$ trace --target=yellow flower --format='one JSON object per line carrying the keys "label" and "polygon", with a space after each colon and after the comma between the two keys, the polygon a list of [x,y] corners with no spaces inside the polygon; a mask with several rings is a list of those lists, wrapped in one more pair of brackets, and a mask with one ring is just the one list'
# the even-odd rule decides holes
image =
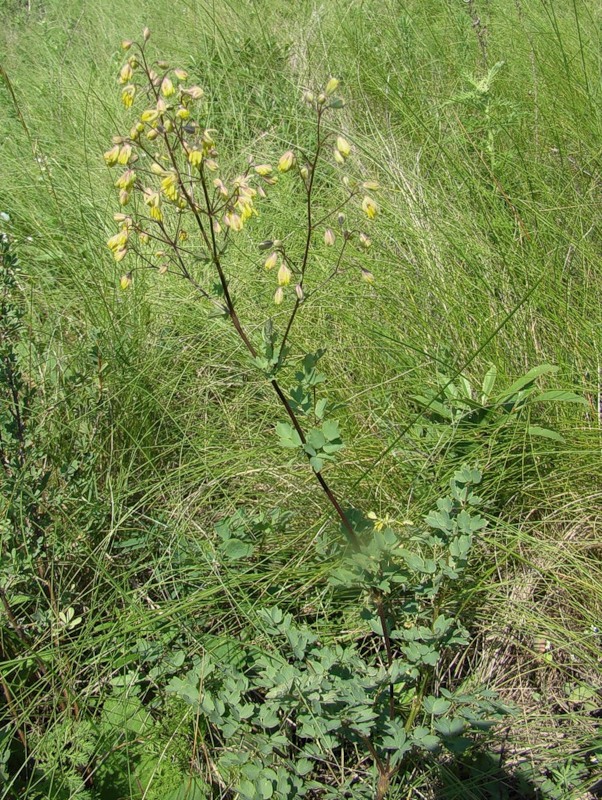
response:
{"label": "yellow flower", "polygon": [[258,213],[253,209],[253,205],[252,201],[246,198],[241,198],[236,204],[236,206],[240,212],[241,216],[243,222],[245,222],[253,216],[253,215]]}
{"label": "yellow flower", "polygon": [[128,169],[119,177],[115,183],[116,188],[124,190],[130,190],[134,184],[136,179],[136,175],[134,170]]}
{"label": "yellow flower", "polygon": [[281,265],[277,275],[277,281],[279,286],[281,287],[289,285],[291,280],[292,275],[291,271],[284,262]]}
{"label": "yellow flower", "polygon": [[269,255],[264,264],[265,270],[270,270],[275,266],[277,262],[278,256],[277,252],[274,251]]}
{"label": "yellow flower", "polygon": [[178,197],[177,186],[177,178],[175,173],[169,173],[166,177],[162,179],[161,183],[161,187],[165,195],[172,201],[176,201]]}
{"label": "yellow flower", "polygon": [[374,219],[378,212],[378,207],[376,203],[373,199],[368,196],[365,196],[362,201],[362,209],[366,215],[370,219]]}
{"label": "yellow flower", "polygon": [[150,168],[150,171],[155,175],[159,176],[163,176],[167,173],[166,172],[162,166],[156,162],[153,162],[153,163]]}
{"label": "yellow flower", "polygon": [[278,164],[278,170],[283,173],[289,171],[293,165],[295,161],[295,156],[293,150],[287,150],[280,158]]}
{"label": "yellow flower", "polygon": [[361,246],[366,249],[370,248],[372,244],[372,243],[371,239],[365,234],[366,233],[360,232],[359,237]]}
{"label": "yellow flower", "polygon": [[124,189],[122,189],[119,194],[119,205],[124,206],[128,204],[130,200],[130,192]]}
{"label": "yellow flower", "polygon": [[104,153],[104,158],[108,166],[113,166],[117,163],[120,151],[119,145],[116,145]]}
{"label": "yellow flower", "polygon": [[114,252],[119,249],[124,248],[127,243],[128,239],[128,235],[127,230],[122,230],[110,238],[107,242],[108,248]]}
{"label": "yellow flower", "polygon": [[123,40],[121,43],[121,48],[126,51],[130,49],[133,43],[131,40]]}
{"label": "yellow flower", "polygon": [[349,156],[351,151],[351,147],[347,140],[343,137],[339,135],[336,140],[336,147],[340,154],[345,158]]}
{"label": "yellow flower", "polygon": [[152,206],[149,212],[151,219],[157,222],[163,222],[163,215],[160,208],[157,206]]}
{"label": "yellow flower", "polygon": [[132,280],[131,273],[128,273],[121,276],[120,283],[120,287],[122,290],[126,290],[132,285]]}
{"label": "yellow flower", "polygon": [[181,120],[185,121],[189,119],[191,115],[189,110],[183,106],[182,106],[177,109],[176,113],[176,117]]}
{"label": "yellow flower", "polygon": [[146,134],[147,138],[151,141],[155,140],[158,136],[159,134],[158,130],[154,129],[150,129]]}
{"label": "yellow flower", "polygon": [[234,213],[224,215],[224,221],[227,226],[233,231],[238,232],[243,229],[243,221],[239,215]]}
{"label": "yellow flower", "polygon": [[144,111],[141,115],[141,121],[145,123],[152,124],[158,119],[159,115],[159,111],[155,108],[153,109],[148,109]]}
{"label": "yellow flower", "polygon": [[127,108],[132,107],[134,100],[136,92],[136,87],[132,84],[127,84],[122,91],[121,98],[123,105]]}
{"label": "yellow flower", "polygon": [[125,247],[113,251],[114,258],[117,263],[121,261],[126,257],[127,251]]}
{"label": "yellow flower", "polygon": [[166,76],[163,80],[161,84],[161,92],[164,97],[169,97],[175,94],[175,88],[170,78]]}
{"label": "yellow flower", "polygon": [[276,305],[278,305],[282,304],[284,297],[284,293],[282,287],[278,287],[275,292],[273,300]]}
{"label": "yellow flower", "polygon": [[132,148],[130,144],[126,144],[121,147],[117,161],[120,165],[126,165],[130,159],[132,152]]}
{"label": "yellow flower", "polygon": [[176,68],[175,70],[174,68],[174,74],[176,78],[180,81],[184,81],[188,78],[188,74],[185,70],[180,68]]}
{"label": "yellow flower", "polygon": [[374,281],[374,276],[372,272],[364,268],[361,268],[361,276],[363,280],[369,284],[372,284]]}
{"label": "yellow flower", "polygon": [[255,172],[259,175],[263,177],[268,176],[272,173],[273,169],[271,165],[265,164],[261,164],[263,165],[258,165],[254,167]]}
{"label": "yellow flower", "polygon": [[333,77],[331,77],[327,83],[324,91],[327,96],[331,95],[335,92],[339,85],[339,80]]}
{"label": "yellow flower", "polygon": [[203,159],[203,154],[201,150],[192,149],[188,154],[188,159],[191,164],[196,167],[200,167]]}
{"label": "yellow flower", "polygon": [[333,152],[334,158],[337,163],[342,165],[345,161],[345,159],[338,149],[336,147]]}

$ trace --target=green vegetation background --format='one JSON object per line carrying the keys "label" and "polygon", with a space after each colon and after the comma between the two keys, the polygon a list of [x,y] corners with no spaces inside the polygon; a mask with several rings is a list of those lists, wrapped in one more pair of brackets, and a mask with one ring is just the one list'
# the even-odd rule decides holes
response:
{"label": "green vegetation background", "polygon": [[[224,158],[242,162],[250,154],[272,161],[308,130],[299,90],[340,76],[347,104],[339,119],[364,173],[381,180],[381,217],[367,265],[376,277],[372,286],[359,282],[354,271],[313,303],[291,343],[301,351],[326,345],[325,370],[348,446],[329,475],[339,494],[360,508],[400,522],[426,514],[467,452],[480,465],[493,519],[463,599],[474,635],[469,667],[523,709],[510,731],[508,747],[542,768],[585,760],[596,734],[589,691],[599,676],[601,437],[601,191],[602,93],[600,84],[602,8],[592,1],[452,0],[272,0],[115,2],[78,0],[21,3],[0,3],[0,204],[21,259],[29,336],[29,373],[44,404],[44,462],[59,466],[51,518],[53,591],[81,620],[74,633],[59,639],[40,623],[37,646],[47,666],[83,709],[90,708],[145,640],[206,648],[209,636],[258,638],[256,605],[280,603],[304,609],[329,634],[352,636],[358,621],[340,598],[334,601],[314,546],[333,520],[306,466],[287,463],[275,437],[276,402],[228,329],[210,320],[186,286],[141,276],[125,294],[105,240],[113,231],[114,189],[101,155],[126,120],[115,81],[123,56],[118,43],[150,26],[155,53],[187,68],[204,87]],[[481,439],[460,425],[433,419],[414,398],[463,375],[477,391],[492,364],[501,388],[542,362],[559,366],[558,374],[542,384],[577,391],[588,404],[532,405],[529,423],[557,431],[564,439],[530,436],[527,424],[507,425],[502,415]],[[266,206],[251,235],[245,234],[229,267],[242,318],[257,332],[269,310],[273,286],[265,280],[254,242],[292,228],[303,211],[293,192]],[[293,513],[284,534],[267,541],[257,571],[243,573],[210,557],[216,521],[242,507],[266,512],[277,505]],[[19,696],[20,718],[38,732],[40,755],[59,769],[67,734],[60,705],[40,696],[34,682]],[[170,719],[152,746],[160,755],[187,747],[180,719]],[[131,797],[143,796],[132,777]]]}

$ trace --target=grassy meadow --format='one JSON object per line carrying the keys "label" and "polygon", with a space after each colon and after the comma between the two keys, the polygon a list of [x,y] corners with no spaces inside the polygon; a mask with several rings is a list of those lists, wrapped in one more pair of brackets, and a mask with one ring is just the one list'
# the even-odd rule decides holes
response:
{"label": "grassy meadow", "polygon": [[[205,710],[173,689],[194,663],[240,664],[251,651],[270,653],[277,646],[263,610],[278,606],[327,644],[356,647],[383,663],[383,642],[367,629],[356,593],[335,587],[330,579],[343,553],[338,520],[307,462],[280,446],[274,426],[286,417],[271,387],[234,332],[187,282],[139,268],[127,291],[119,286],[125,264],[116,263],[105,243],[116,232],[117,192],[102,155],[134,119],[120,101],[121,41],[150,28],[152,56],[184,68],[203,89],[206,118],[219,143],[220,167],[236,175],[250,159],[275,165],[284,152],[315,137],[315,121],[300,97],[337,76],[345,105],[327,124],[352,144],[352,173],[378,182],[379,215],[369,223],[370,249],[355,250],[340,273],[302,303],[289,339],[291,361],[280,381],[287,388],[303,355],[324,348],[322,393],[333,407],[346,446],[323,471],[343,506],[362,510],[403,536],[447,495],[452,476],[464,463],[480,469],[485,527],[477,534],[466,570],[446,598],[470,634],[463,650],[444,653],[428,676],[429,691],[484,684],[515,710],[494,728],[481,749],[437,752],[405,762],[387,788],[387,798],[514,800],[518,798],[592,798],[601,775],[602,741],[599,728],[602,627],[601,501],[602,497],[602,169],[602,7],[594,0],[164,0],[118,4],[100,0],[0,0],[0,226],[18,260],[15,285],[5,282],[0,327],[0,534],[0,797],[162,800],[289,797],[276,780],[253,787]],[[269,317],[278,331],[285,327],[293,300],[274,305],[275,277],[265,271],[257,243],[303,231],[306,201],[284,174],[224,256],[238,317],[255,343]],[[307,798],[374,797],[375,772],[358,742],[321,754]],[[242,511],[254,522],[253,558],[228,549],[219,527]],[[318,276],[329,276],[334,252],[316,235],[309,264]],[[337,206],[342,194],[329,163],[317,197],[320,209]],[[520,414],[506,394],[535,367],[543,367],[522,389]],[[374,282],[360,280],[360,267],[374,274]]]}

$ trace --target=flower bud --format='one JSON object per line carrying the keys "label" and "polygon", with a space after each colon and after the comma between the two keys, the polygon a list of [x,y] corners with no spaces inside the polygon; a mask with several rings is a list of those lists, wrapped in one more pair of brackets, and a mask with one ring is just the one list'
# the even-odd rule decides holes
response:
{"label": "flower bud", "polygon": [[323,105],[326,101],[327,97],[326,98],[326,94],[322,93],[321,92],[318,96],[317,101],[319,105]]}
{"label": "flower bud", "polygon": [[133,76],[133,72],[132,68],[129,63],[125,63],[122,67],[120,71],[119,78],[119,83],[124,84],[129,82]]}
{"label": "flower bud", "polygon": [[123,189],[122,189],[119,194],[119,203],[122,207],[123,206],[127,205],[130,199],[130,194],[127,190]]}
{"label": "flower bud", "polygon": [[184,106],[180,106],[176,112],[176,116],[177,118],[185,121],[190,118],[190,111],[186,108]]}
{"label": "flower bud", "polygon": [[270,270],[274,268],[276,264],[278,259],[278,255],[276,251],[273,251],[268,257],[265,262],[264,266],[266,270]]}
{"label": "flower bud", "polygon": [[380,189],[380,184],[376,181],[370,180],[363,183],[362,186],[365,190],[374,191],[376,191]]}
{"label": "flower bud", "polygon": [[154,161],[151,165],[150,170],[153,174],[159,176],[163,176],[165,173],[165,171],[161,165]]}
{"label": "flower bud", "polygon": [[204,93],[201,87],[195,85],[183,91],[194,100],[199,100],[203,97]]}
{"label": "flower bud", "polygon": [[177,68],[175,69],[174,70],[174,74],[176,78],[180,81],[184,81],[188,78],[188,74],[185,69]]}
{"label": "flower bud", "polygon": [[300,168],[299,172],[301,176],[304,181],[308,181],[307,180],[309,176],[309,171],[308,167],[305,165]]}
{"label": "flower bud", "polygon": [[305,91],[303,95],[303,99],[305,103],[312,104],[314,101],[314,94],[310,91]]}
{"label": "flower bud", "polygon": [[128,289],[132,283],[132,277],[130,272],[121,276],[120,283],[120,289],[124,290]]}
{"label": "flower bud", "polygon": [[143,31],[143,38],[144,42],[148,41],[148,40],[150,37],[151,33],[149,28],[147,27],[145,27]]}
{"label": "flower bud", "polygon": [[339,213],[337,217],[337,221],[340,227],[342,227],[345,221],[345,216],[343,213]]}
{"label": "flower bud", "polygon": [[273,300],[276,305],[278,305],[282,304],[284,297],[284,293],[282,287],[278,287],[275,292]]}
{"label": "flower bud", "polygon": [[161,92],[164,97],[169,97],[175,94],[175,89],[173,83],[170,78],[166,76],[163,79],[161,86]]}
{"label": "flower bud", "polygon": [[170,266],[166,263],[163,263],[159,266],[158,271],[160,275],[165,275],[168,271],[168,266]]}
{"label": "flower bud", "polygon": [[295,287],[295,292],[300,303],[304,298],[304,293],[303,288],[300,284],[296,284]]}
{"label": "flower bud", "polygon": [[151,141],[155,140],[158,136],[159,134],[158,130],[154,129],[150,129],[146,134],[147,138]]}
{"label": "flower bud", "polygon": [[372,243],[371,239],[364,233],[360,231],[359,237],[360,243],[363,248],[367,249],[371,247]]}
{"label": "flower bud", "polygon": [[279,286],[286,286],[290,284],[291,279],[292,275],[291,271],[283,261],[277,275],[277,281]]}
{"label": "flower bud", "polygon": [[331,77],[327,83],[324,91],[327,96],[331,95],[335,92],[339,85],[339,80],[333,77]]}
{"label": "flower bud", "polygon": [[273,240],[265,240],[258,244],[258,249],[261,251],[269,249],[272,247],[274,243]]}
{"label": "flower bud", "polygon": [[335,236],[334,232],[331,228],[327,228],[324,233],[324,241],[327,246],[333,246],[335,242]]}
{"label": "flower bud", "polygon": [[349,156],[351,151],[351,147],[348,141],[343,137],[339,135],[336,140],[336,147],[340,154],[345,158]]}
{"label": "flower bud", "polygon": [[218,191],[223,197],[227,198],[229,195],[228,190],[225,184],[219,177],[213,180],[213,184]]}
{"label": "flower bud", "polygon": [[340,165],[344,164],[345,163],[345,159],[338,149],[336,147],[333,152],[334,158],[336,162]]}
{"label": "flower bud", "polygon": [[133,43],[131,40],[123,40],[121,43],[121,48],[126,51],[130,49]]}
{"label": "flower bud", "polygon": [[203,154],[201,150],[192,149],[188,154],[188,159],[191,164],[196,167],[200,167],[203,159]]}
{"label": "flower bud", "polygon": [[218,171],[219,167],[218,163],[213,159],[209,158],[205,160],[205,165],[209,170],[214,171]]}
{"label": "flower bud", "polygon": [[283,173],[289,171],[293,165],[295,161],[295,156],[293,150],[287,150],[280,158],[278,164],[278,170]]}
{"label": "flower bud", "polygon": [[373,284],[374,280],[374,276],[373,273],[366,269],[362,268],[361,269],[361,274],[362,280],[363,280],[369,284]]}

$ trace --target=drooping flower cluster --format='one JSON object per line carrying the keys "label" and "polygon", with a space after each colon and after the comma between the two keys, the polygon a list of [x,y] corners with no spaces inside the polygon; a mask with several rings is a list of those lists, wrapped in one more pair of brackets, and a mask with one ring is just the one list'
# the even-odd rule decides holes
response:
{"label": "drooping flower cluster", "polygon": [[249,165],[245,172],[228,181],[221,176],[214,130],[203,125],[203,89],[195,84],[190,85],[187,71],[160,61],[150,64],[146,55],[146,45],[151,33],[146,28],[140,45],[126,39],[122,44],[124,50],[132,52],[120,70],[118,80],[122,87],[121,100],[127,109],[140,105],[136,120],[127,135],[114,137],[112,146],[103,156],[108,167],[123,166],[124,170],[115,181],[121,207],[136,205],[130,217],[122,213],[114,215],[120,229],[107,243],[117,262],[122,261],[131,249],[138,251],[138,244],[154,244],[159,250],[142,254],[145,263],[166,272],[165,263],[155,264],[155,256],[178,260],[182,257],[181,244],[189,236],[182,227],[185,211],[192,220],[200,236],[204,254],[215,254],[217,247],[216,236],[239,232],[250,218],[257,214],[255,202],[257,196],[265,196],[265,187],[273,185],[277,180],[269,164]]}
{"label": "drooping flower cluster", "polygon": [[[121,46],[128,55],[117,76],[125,109],[136,109],[136,117],[127,135],[114,137],[111,148],[103,155],[110,168],[123,168],[114,183],[122,211],[114,215],[119,230],[106,242],[116,261],[121,263],[131,251],[138,254],[140,264],[156,269],[161,274],[171,271],[190,278],[189,265],[196,260],[211,261],[218,270],[222,284],[225,280],[220,260],[230,236],[239,233],[257,213],[256,201],[266,196],[266,190],[277,182],[279,175],[291,173],[301,180],[310,206],[316,168],[328,142],[332,142],[335,166],[343,167],[352,155],[352,146],[345,137],[324,131],[323,118],[326,111],[343,107],[343,101],[334,95],[340,82],[331,77],[318,95],[305,91],[304,100],[316,113],[318,140],[313,158],[292,148],[283,153],[274,169],[269,163],[256,163],[250,158],[245,170],[234,178],[222,174],[215,131],[205,122],[204,90],[191,80],[187,71],[162,61],[150,62],[146,54],[150,31],[145,28],[141,44],[126,39]],[[282,241],[268,241],[262,249],[271,249],[264,261],[266,271],[274,270],[276,278],[275,304],[281,304],[290,288],[298,304],[304,299],[309,246],[316,229],[308,217],[308,241],[303,258],[289,256]],[[348,195],[340,208],[356,198],[368,221],[374,219],[379,208],[371,196],[362,192],[378,189],[374,182],[358,184],[345,175],[342,181]],[[338,268],[344,248],[354,237],[362,249],[370,248],[371,240],[367,233],[347,228],[339,212],[341,250],[337,263]],[[325,218],[322,233],[325,245],[332,248],[339,239]],[[132,270],[122,277],[121,286],[126,289],[131,283]],[[361,266],[362,277],[371,283],[372,273]],[[190,238],[185,223],[195,229],[196,235]]]}

